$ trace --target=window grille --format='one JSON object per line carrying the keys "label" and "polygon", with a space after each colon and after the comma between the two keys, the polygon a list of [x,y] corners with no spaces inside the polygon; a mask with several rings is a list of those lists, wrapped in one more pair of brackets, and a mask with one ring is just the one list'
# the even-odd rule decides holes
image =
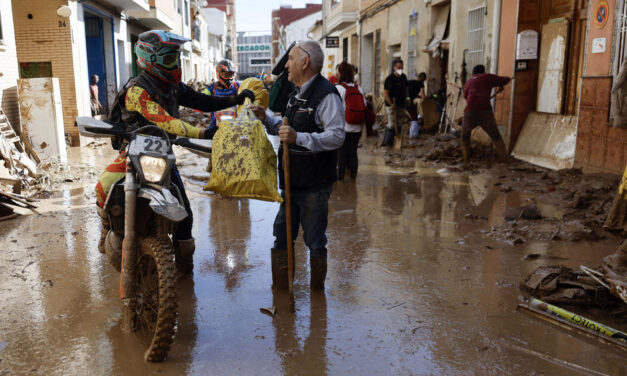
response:
{"label": "window grille", "polygon": [[377,30],[375,40],[375,75],[374,90],[374,94],[375,98],[378,98],[380,91],[381,69],[381,34],[380,30]]}
{"label": "window grille", "polygon": [[613,70],[614,76],[617,75],[621,65],[627,56],[627,0],[617,2],[617,19],[616,21],[617,27],[615,28],[617,35],[616,34],[615,51]]}
{"label": "window grille", "polygon": [[485,7],[481,7],[473,10],[470,10],[468,14],[467,43],[466,62],[469,72],[477,65],[484,64],[484,43],[483,39],[484,35],[484,29]]}
{"label": "window grille", "polygon": [[417,50],[417,43],[418,21],[418,17],[417,13],[409,15],[408,42],[408,53],[407,70],[410,75],[409,78],[414,78],[417,74],[416,68]]}

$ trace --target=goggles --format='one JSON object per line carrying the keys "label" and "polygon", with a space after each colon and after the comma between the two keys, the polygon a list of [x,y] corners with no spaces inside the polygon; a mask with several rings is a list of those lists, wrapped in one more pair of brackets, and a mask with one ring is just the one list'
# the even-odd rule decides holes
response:
{"label": "goggles", "polygon": [[166,51],[157,53],[157,63],[165,68],[171,69],[179,65],[180,57],[180,50],[170,50]]}

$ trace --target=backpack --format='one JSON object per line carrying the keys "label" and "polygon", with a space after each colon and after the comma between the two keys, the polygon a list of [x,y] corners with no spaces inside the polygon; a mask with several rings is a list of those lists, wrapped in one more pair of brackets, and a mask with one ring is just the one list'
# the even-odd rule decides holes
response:
{"label": "backpack", "polygon": [[269,91],[269,107],[272,111],[276,112],[285,113],[286,108],[289,100],[290,93],[294,90],[294,86],[288,79],[288,72],[285,70],[279,74],[275,82],[272,86]]}
{"label": "backpack", "polygon": [[364,97],[360,91],[358,85],[354,84],[352,87],[345,83],[340,84],[346,89],[345,96],[345,119],[346,123],[353,124],[362,124],[366,119],[366,112],[367,108],[364,99]]}

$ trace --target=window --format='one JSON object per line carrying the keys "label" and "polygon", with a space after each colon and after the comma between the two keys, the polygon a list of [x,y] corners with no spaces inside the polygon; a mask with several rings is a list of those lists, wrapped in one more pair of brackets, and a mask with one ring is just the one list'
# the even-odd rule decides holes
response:
{"label": "window", "polygon": [[617,11],[618,15],[617,19],[616,36],[615,55],[614,57],[613,72],[615,77],[618,73],[621,65],[625,59],[627,54],[627,0],[619,1],[617,5]]}
{"label": "window", "polygon": [[343,38],[342,42],[343,56],[343,61],[349,62],[348,61],[348,49],[349,45],[348,38]]}
{"label": "window", "polygon": [[181,14],[182,12],[182,0],[178,0],[177,3],[176,9],[177,9],[178,14]]}
{"label": "window", "polygon": [[0,45],[5,44],[3,43],[3,39],[2,22],[2,14],[0,11]]}
{"label": "window", "polygon": [[484,64],[484,47],[483,43],[484,27],[485,7],[483,7],[468,11],[468,17],[467,42],[466,63],[469,71],[471,72],[475,65]]}
{"label": "window", "polygon": [[21,79],[28,78],[52,77],[52,69],[51,62],[19,62],[19,75]]}
{"label": "window", "polygon": [[189,15],[190,17],[189,5],[188,0],[185,0],[184,3],[184,9],[185,15],[184,13],[185,25],[188,26],[189,26]]}
{"label": "window", "polygon": [[374,93],[375,99],[379,97],[380,90],[381,72],[381,34],[380,30],[377,30],[375,40],[375,76],[374,89]]}
{"label": "window", "polygon": [[417,39],[418,21],[418,17],[417,13],[414,13],[409,16],[408,47],[408,53],[407,70],[410,79],[417,76],[416,66],[417,52]]}

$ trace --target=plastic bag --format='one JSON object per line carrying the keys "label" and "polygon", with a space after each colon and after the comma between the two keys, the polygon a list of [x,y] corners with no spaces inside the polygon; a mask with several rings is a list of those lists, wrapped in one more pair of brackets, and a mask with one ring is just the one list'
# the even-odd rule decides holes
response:
{"label": "plastic bag", "polygon": [[[241,82],[238,92],[239,93],[246,89],[253,91],[255,95],[255,99],[254,104],[267,108],[269,103],[269,96],[268,92],[265,88],[263,81],[254,77],[249,78]],[[244,104],[237,107],[237,113],[241,112],[245,105]]]}
{"label": "plastic bag", "polygon": [[220,126],[213,139],[212,158],[211,157],[212,169],[209,181],[204,189],[230,197],[260,199],[258,200],[283,202],[277,190],[277,158],[272,145],[266,135],[263,124],[253,116],[246,105],[239,112],[237,118],[220,122]]}
{"label": "plastic bag", "polygon": [[410,138],[418,138],[419,136],[420,126],[418,122],[419,121],[412,121],[410,127],[409,134]]}

